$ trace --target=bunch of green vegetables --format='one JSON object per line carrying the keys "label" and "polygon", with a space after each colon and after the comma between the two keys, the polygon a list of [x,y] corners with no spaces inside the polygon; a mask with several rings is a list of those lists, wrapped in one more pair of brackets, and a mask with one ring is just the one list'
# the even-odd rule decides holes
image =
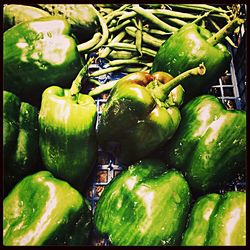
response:
{"label": "bunch of green vegetables", "polygon": [[[228,69],[231,56],[224,43],[225,39],[232,44],[229,35],[245,21],[237,16],[237,4],[227,8],[202,4],[198,5],[98,4],[94,5],[40,4],[35,6],[7,5],[4,9],[4,58],[3,127],[4,168],[3,245],[89,245],[89,235],[93,224],[100,235],[107,236],[113,245],[153,246],[166,245],[246,245],[246,192],[234,191],[219,194],[219,190],[245,169],[246,135],[246,112],[238,110],[226,110],[216,97],[205,94],[211,85]],[[111,153],[127,168],[106,187],[92,216],[89,203],[85,197],[85,190],[92,172],[97,163],[98,147]],[[88,94],[81,93],[87,82],[94,77],[115,70],[133,72],[113,83],[100,86]],[[86,60],[93,51],[109,61],[109,68],[89,74],[89,67],[93,62],[93,57]],[[90,96],[112,88],[98,122],[95,100]],[[220,31],[216,33],[207,29],[211,25]],[[161,159],[155,160],[157,150],[161,152]],[[219,19],[223,27],[216,26]]]}
{"label": "bunch of green vegetables", "polygon": [[[109,6],[97,4],[96,6],[103,16],[107,26],[107,40],[97,53],[100,58],[106,58],[110,66],[106,71],[98,71],[93,73],[93,76],[98,76],[102,74],[117,70],[130,73],[140,71],[145,71],[150,70],[156,53],[160,47],[170,36],[187,23],[193,23],[204,27],[208,27],[212,31],[217,31],[221,29],[221,25],[224,25],[232,19],[236,14],[236,10],[232,8],[227,9],[219,7],[215,7],[210,5],[189,5],[180,9],[180,5],[150,4],[128,4]],[[227,36],[226,39],[232,46],[235,46],[231,39]]]}

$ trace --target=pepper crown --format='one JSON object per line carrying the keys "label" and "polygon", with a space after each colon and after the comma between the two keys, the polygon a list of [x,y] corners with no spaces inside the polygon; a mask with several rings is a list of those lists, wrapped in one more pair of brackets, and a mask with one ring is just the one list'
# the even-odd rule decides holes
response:
{"label": "pepper crown", "polygon": [[77,98],[82,86],[83,80],[83,79],[86,80],[88,75],[88,69],[89,65],[93,62],[93,58],[90,58],[80,71],[75,79],[72,83],[70,90],[70,94],[72,99],[73,100],[77,102]]}
{"label": "pepper crown", "polygon": [[191,76],[197,75],[204,75],[206,71],[205,65],[202,63],[197,67],[193,68],[182,73],[165,84],[159,85],[157,87],[157,84],[153,86],[149,84],[149,90],[152,94],[156,100],[156,102],[165,102],[170,92],[176,87],[185,79]]}

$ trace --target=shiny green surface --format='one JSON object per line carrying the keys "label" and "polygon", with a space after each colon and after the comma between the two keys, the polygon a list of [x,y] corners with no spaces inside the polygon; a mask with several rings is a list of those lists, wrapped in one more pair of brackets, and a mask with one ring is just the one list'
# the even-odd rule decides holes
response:
{"label": "shiny green surface", "polygon": [[11,91],[24,100],[32,103],[37,104],[41,98],[42,91],[47,87],[52,85],[67,86],[75,77],[82,67],[79,53],[78,53],[75,40],[68,35],[71,33],[70,26],[65,19],[58,17],[47,17],[43,18],[21,23],[4,32],[3,41],[3,55],[4,77],[4,89]]}
{"label": "shiny green surface", "polygon": [[181,245],[184,246],[202,246],[204,245],[206,240],[207,234],[209,228],[209,224],[211,219],[212,213],[220,199],[220,195],[215,193],[211,193],[213,194],[208,194],[199,198],[195,203],[193,208],[189,219],[187,228],[184,234]]}
{"label": "shiny green surface", "polygon": [[64,17],[71,25],[72,27],[72,31],[77,38],[80,42],[85,42],[91,39],[93,36],[99,29],[100,24],[97,16],[96,13],[93,8],[94,8],[92,4],[63,4],[59,3],[61,4],[37,4],[41,7],[47,11],[50,12],[51,15],[60,16]]}
{"label": "shiny green surface", "polygon": [[92,97],[83,94],[79,94],[78,101],[72,99],[68,89],[63,89],[57,86],[51,86],[44,91],[42,99],[41,109],[39,113],[39,121],[40,131],[39,144],[43,162],[46,168],[58,177],[68,181],[74,186],[80,187],[82,188],[95,163],[97,155],[97,150],[95,129],[97,113],[95,103]]}
{"label": "shiny green surface", "polygon": [[231,191],[222,196],[222,197],[216,208],[215,212],[212,214],[206,242],[205,245],[212,246],[218,245],[223,246],[246,246],[246,193],[242,192],[237,192]]}
{"label": "shiny green surface", "polygon": [[22,22],[29,21],[39,18],[49,16],[51,15],[47,12],[35,7],[31,6],[26,6],[18,4],[9,4],[3,7],[3,18],[4,30],[6,30]]}
{"label": "shiny green surface", "polygon": [[169,143],[165,147],[167,152],[166,156],[167,160],[171,166],[181,170],[184,172],[190,186],[194,191],[203,192],[211,191],[217,189],[222,184],[234,178],[238,172],[245,171],[246,135],[246,112],[238,110],[226,110],[216,97],[209,95],[203,95],[191,101],[185,105],[181,111],[182,121],[176,133]]}
{"label": "shiny green surface", "polygon": [[195,203],[191,213],[189,223],[182,240],[182,245],[185,246],[241,246],[246,245],[246,192],[229,191],[223,195],[215,194],[216,193],[204,195]]}
{"label": "shiny green surface", "polygon": [[151,72],[164,71],[170,74],[174,77],[185,71],[198,65],[203,62],[205,64],[207,71],[205,75],[185,80],[181,83],[185,91],[184,99],[187,101],[199,95],[207,93],[208,90],[229,67],[231,57],[225,46],[221,44],[214,46],[210,45],[206,40],[211,36],[210,32],[192,23],[189,23],[181,28],[167,40],[160,48],[154,59]]}
{"label": "shiny green surface", "polygon": [[[171,138],[179,125],[180,119],[180,113],[178,107],[182,100],[183,90],[177,87],[169,94],[168,100],[164,103],[156,101],[147,86],[155,77],[144,72],[130,74],[120,79],[112,90],[108,99],[102,111],[101,119],[98,128],[98,139],[101,146],[104,150],[111,151],[117,156],[122,163],[129,164],[141,159]],[[155,84],[163,84],[157,80]]]}
{"label": "shiny green surface", "polygon": [[38,112],[36,108],[29,104],[21,101],[17,96],[12,93],[7,91],[3,91],[3,141],[4,175],[4,191],[6,195],[12,187],[21,179],[28,174],[36,171],[36,165],[38,158]]}
{"label": "shiny green surface", "polygon": [[[3,244],[7,246],[29,246],[52,245],[57,245],[86,244],[87,237],[90,224],[90,218],[91,216],[88,203],[81,195],[66,182],[58,179],[54,178],[52,174],[47,171],[42,171],[27,177],[17,184],[10,194],[4,199],[3,206]],[[79,223],[81,226],[79,229]]]}
{"label": "shiny green surface", "polygon": [[189,207],[190,199],[189,187],[183,176],[177,170],[169,170],[164,172],[165,164],[159,163],[142,161],[123,172],[108,185],[103,192],[97,205],[94,217],[94,221],[98,232],[102,235],[107,235],[112,245],[123,246],[152,246],[175,245],[179,244],[181,234],[184,229],[186,219]]}

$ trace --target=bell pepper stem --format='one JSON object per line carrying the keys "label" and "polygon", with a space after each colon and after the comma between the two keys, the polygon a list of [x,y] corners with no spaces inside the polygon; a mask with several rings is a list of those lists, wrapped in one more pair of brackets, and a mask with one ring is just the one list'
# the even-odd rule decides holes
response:
{"label": "bell pepper stem", "polygon": [[88,69],[89,65],[93,62],[93,58],[90,58],[87,63],[86,63],[78,74],[74,81],[72,83],[70,90],[70,94],[73,99],[75,99],[75,98],[80,91],[82,86],[82,81],[84,77],[88,75]]}
{"label": "bell pepper stem", "polygon": [[155,98],[163,102],[166,100],[170,92],[176,87],[185,79],[191,76],[197,75],[204,75],[206,71],[205,65],[203,63],[198,66],[199,67],[193,68],[182,73],[176,77],[165,84],[154,88],[152,91]]}
{"label": "bell pepper stem", "polygon": [[218,43],[222,42],[222,40],[234,31],[237,27],[245,22],[245,19],[242,19],[237,17],[237,18],[234,19],[226,25],[220,30],[212,36],[211,37],[207,39],[207,42],[211,44],[213,46],[217,45]]}

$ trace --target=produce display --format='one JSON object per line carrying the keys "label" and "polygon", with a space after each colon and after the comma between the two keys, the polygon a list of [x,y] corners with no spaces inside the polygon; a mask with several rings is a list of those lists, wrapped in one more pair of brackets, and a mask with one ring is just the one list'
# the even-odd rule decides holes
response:
{"label": "produce display", "polygon": [[28,103],[20,101],[22,100],[12,93],[7,91],[3,91],[3,136],[4,160],[4,172],[5,194],[8,193],[13,186],[24,177],[29,174],[36,170],[36,165],[37,165],[39,156],[38,155],[39,150],[38,143],[39,138],[38,131],[38,112],[36,108]]}
{"label": "produce display", "polygon": [[192,100],[183,107],[181,113],[182,121],[175,134],[172,141],[166,145],[167,156],[167,160],[171,166],[184,171],[192,189],[202,192],[210,192],[231,179],[240,171],[244,171],[246,152],[246,115],[244,111],[238,110],[225,110],[223,106],[216,97],[209,95],[202,95]]}
{"label": "produce display", "polygon": [[[232,65],[234,54],[242,43],[233,38],[246,23],[246,12],[242,11],[244,4],[131,4],[4,4],[3,9],[3,153],[4,162],[3,183],[4,190],[3,209],[3,245],[8,246],[20,246],[65,245],[72,246],[101,245],[126,246],[245,246],[246,241],[246,110],[228,110],[220,98],[211,92],[211,87],[235,69]],[[240,177],[244,184],[242,190],[227,188]],[[100,185],[89,191],[98,178]],[[113,162],[120,168],[113,169]],[[104,171],[97,172],[105,165]]]}
{"label": "produce display", "polygon": [[223,245],[239,246],[246,245],[246,194],[243,192],[235,191],[231,191],[222,195],[211,193],[201,197],[199,199],[194,205],[192,209],[187,228],[184,234],[181,245],[186,246],[201,246],[206,245],[210,246]]}
{"label": "produce display", "polygon": [[32,246],[41,245],[79,245],[86,244],[89,232],[91,218],[91,214],[89,206],[87,202],[78,191],[71,187],[67,182],[57,179],[49,171],[41,171],[26,177],[18,183],[8,196],[3,203],[3,241],[4,245],[12,245],[19,246],[28,245]]}
{"label": "produce display", "polygon": [[128,245],[141,246],[145,246],[174,245],[179,244],[181,235],[184,229],[190,204],[191,197],[188,184],[181,173],[175,170],[164,170],[165,165],[160,162],[149,160],[144,160],[130,167],[116,178],[112,182],[104,191],[98,203],[95,213],[94,221],[98,231],[103,234],[108,234],[112,244],[120,246]]}
{"label": "produce display", "polygon": [[124,77],[117,82],[113,88],[103,110],[97,133],[98,141],[103,149],[108,150],[111,148],[122,163],[129,164],[139,160],[144,157],[163,144],[172,137],[179,125],[181,119],[178,107],[182,104],[183,89],[179,84],[183,80],[192,76],[204,75],[206,71],[204,65],[199,66],[189,70],[172,79],[172,76],[164,72],[156,72],[152,75],[148,73],[142,72],[132,73]]}

